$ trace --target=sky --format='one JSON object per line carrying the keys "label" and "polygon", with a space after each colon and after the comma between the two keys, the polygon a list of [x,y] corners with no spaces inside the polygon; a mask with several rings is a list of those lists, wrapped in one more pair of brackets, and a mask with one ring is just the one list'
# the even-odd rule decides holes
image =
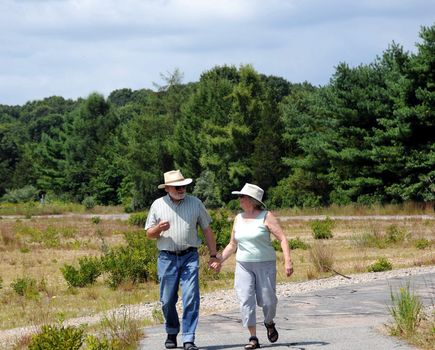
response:
{"label": "sky", "polygon": [[17,105],[55,95],[74,99],[98,92],[106,97],[116,89],[129,88],[133,90],[155,87],[154,83],[164,85],[162,74],[167,76],[177,69],[183,73],[183,83],[199,81],[201,74],[217,66],[251,64],[258,73],[282,77],[293,83],[306,81],[318,86],[327,84],[339,63],[344,62],[353,67],[374,62],[393,42],[402,45],[406,51],[415,52],[421,26],[435,26],[435,0],[0,0],[0,104]]}

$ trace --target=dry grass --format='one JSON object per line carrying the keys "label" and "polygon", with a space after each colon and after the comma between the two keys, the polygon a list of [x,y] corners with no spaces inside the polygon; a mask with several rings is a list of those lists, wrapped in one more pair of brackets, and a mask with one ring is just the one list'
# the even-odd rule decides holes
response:
{"label": "dry grass", "polygon": [[[0,276],[3,280],[0,292],[0,329],[7,329],[28,325],[33,325],[93,314],[98,312],[105,311],[124,305],[158,301],[158,287],[156,283],[136,284],[125,283],[116,290],[110,289],[104,282],[104,276],[100,277],[93,286],[70,290],[59,269],[65,264],[76,265],[80,257],[101,255],[103,244],[110,246],[124,244],[123,232],[137,230],[123,221],[102,220],[97,224],[90,219],[54,218],[22,220],[11,220],[4,218],[0,220]],[[435,220],[408,220],[398,221],[369,221],[365,220],[349,221],[336,221],[333,231],[334,238],[325,242],[333,255],[334,269],[345,274],[367,271],[367,267],[381,256],[386,257],[393,265],[393,269],[418,265],[435,265],[434,243]],[[282,261],[282,255],[278,253],[278,281],[299,281],[322,277],[332,273],[317,271],[310,260],[310,251],[297,249],[292,252],[295,270],[294,274],[290,279],[285,277]],[[233,255],[224,266],[218,279],[203,268],[200,273],[208,278],[200,284],[203,291],[232,288],[235,259]],[[288,238],[299,238],[312,247],[315,242],[308,222],[300,220],[282,221],[282,226]],[[358,237],[364,235],[384,237],[393,224],[407,233],[404,241],[388,245],[384,248],[372,247]],[[39,296],[35,298],[28,298],[17,295],[11,287],[11,283],[21,277],[31,277],[37,281]],[[423,250],[418,250],[412,242],[419,237],[430,240],[430,246]]]}

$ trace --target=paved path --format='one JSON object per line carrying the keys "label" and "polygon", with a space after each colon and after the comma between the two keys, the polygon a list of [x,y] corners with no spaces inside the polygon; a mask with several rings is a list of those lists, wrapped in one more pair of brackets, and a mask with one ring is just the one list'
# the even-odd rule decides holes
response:
{"label": "paved path", "polygon": [[[387,305],[391,305],[390,288],[396,293],[400,287],[410,283],[411,288],[422,300],[425,305],[432,305],[435,301],[435,273],[380,280],[363,284],[343,286],[280,299],[277,315],[275,319],[280,336],[278,342],[274,344],[270,344],[267,339],[265,329],[261,323],[258,324],[257,332],[262,348],[280,349],[319,350],[388,350],[392,349],[409,350],[414,348],[394,338],[383,335],[380,331],[382,324],[388,323],[391,319],[388,312]],[[201,317],[197,331],[196,344],[203,350],[221,350],[242,349],[248,338],[248,332],[241,327],[238,309],[227,312]],[[162,325],[145,328],[146,337],[142,341],[139,350],[164,349],[163,343],[166,336]],[[257,311],[257,319],[260,320],[261,309]],[[181,342],[181,336],[177,341]]]}

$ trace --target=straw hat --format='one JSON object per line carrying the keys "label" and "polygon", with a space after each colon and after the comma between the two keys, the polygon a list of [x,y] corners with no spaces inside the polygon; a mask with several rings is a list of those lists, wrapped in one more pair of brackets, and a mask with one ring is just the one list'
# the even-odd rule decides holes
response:
{"label": "straw hat", "polygon": [[246,183],[240,191],[232,191],[232,194],[241,195],[246,195],[256,200],[264,206],[262,207],[266,207],[264,203],[262,202],[262,198],[264,193],[263,189],[253,184],[247,183]]}
{"label": "straw hat", "polygon": [[165,173],[164,174],[164,184],[160,184],[157,188],[162,189],[166,187],[164,186],[185,186],[193,182],[191,181],[194,181],[190,178],[185,179],[181,173],[180,170],[173,170]]}

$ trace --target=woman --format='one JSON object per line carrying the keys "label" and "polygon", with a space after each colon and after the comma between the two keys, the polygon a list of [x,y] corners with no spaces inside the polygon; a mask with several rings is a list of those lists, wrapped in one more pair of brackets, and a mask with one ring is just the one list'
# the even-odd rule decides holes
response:
{"label": "woman", "polygon": [[220,271],[221,264],[231,256],[236,250],[235,287],[237,295],[240,301],[243,326],[248,328],[250,335],[249,342],[244,349],[255,349],[261,347],[256,334],[256,303],[262,308],[264,316],[264,323],[269,341],[273,343],[278,340],[278,334],[273,320],[276,314],[277,301],[276,292],[276,253],[271,244],[270,233],[280,242],[284,256],[284,266],[286,276],[291,276],[293,270],[288,243],[276,217],[269,211],[263,209],[265,206],[262,201],[264,191],[258,186],[246,183],[241,191],[233,191],[232,194],[238,195],[243,212],[237,215],[234,221],[230,241],[223,251],[219,263],[213,263],[211,266]]}

